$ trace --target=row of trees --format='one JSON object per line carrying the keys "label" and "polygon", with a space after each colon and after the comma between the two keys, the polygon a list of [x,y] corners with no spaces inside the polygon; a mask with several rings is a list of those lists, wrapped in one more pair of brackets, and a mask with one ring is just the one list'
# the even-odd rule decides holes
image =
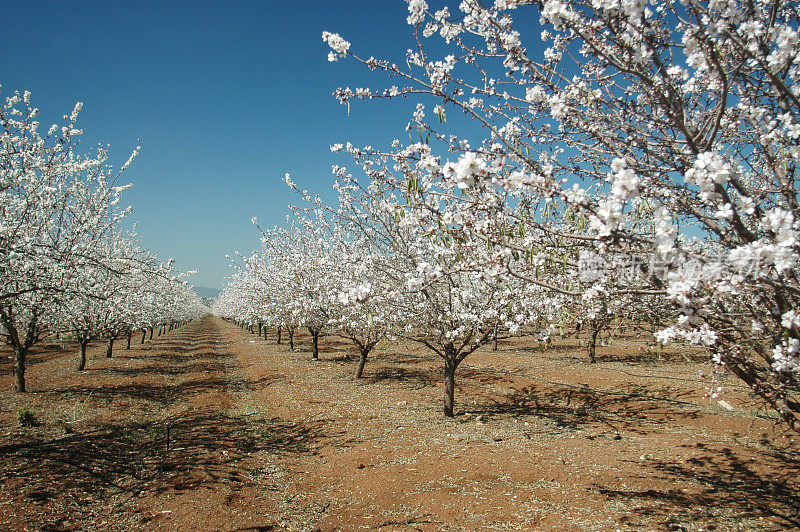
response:
{"label": "row of trees", "polygon": [[14,350],[14,387],[21,392],[26,390],[25,372],[27,355],[35,344],[50,335],[73,334],[80,348],[79,370],[85,367],[86,347],[91,340],[101,336],[108,338],[107,356],[111,356],[114,341],[122,335],[131,336],[134,330],[156,327],[194,318],[203,312],[203,305],[177,270],[141,247],[136,234],[122,230],[120,223],[130,210],[119,207],[122,193],[128,187],[116,185],[119,177],[128,167],[139,150],[117,171],[109,165],[107,152],[101,147],[89,155],[78,152],[78,140],[82,132],[75,123],[82,104],[77,104],[71,114],[63,117],[63,126],[53,125],[44,135],[39,131],[38,110],[31,105],[30,92],[6,97],[0,109],[0,289],[0,329]]}
{"label": "row of trees", "polygon": [[[797,168],[800,151],[800,12],[796,3],[778,0],[738,1],[498,0],[489,6],[479,0],[462,0],[458,13],[429,7],[425,0],[409,0],[409,21],[417,42],[399,62],[358,55],[341,35],[324,32],[331,61],[347,58],[387,77],[391,84],[382,89],[340,88],[333,94],[348,107],[353,99],[416,99],[416,110],[406,128],[412,141],[380,149],[338,144],[332,148],[350,154],[369,179],[362,187],[342,168],[335,168],[342,203],[333,220],[297,219],[275,253],[294,253],[295,269],[313,262],[291,235],[324,231],[342,235],[331,249],[348,248],[352,258],[370,260],[366,277],[344,289],[347,310],[375,297],[381,313],[355,315],[367,322],[388,313],[387,323],[408,324],[407,334],[424,342],[445,360],[446,391],[456,364],[500,323],[511,330],[528,323],[562,324],[580,315],[596,326],[623,309],[639,319],[660,325],[658,340],[687,342],[707,349],[712,360],[744,381],[794,429],[800,431],[800,284],[797,276],[800,227]],[[280,288],[248,266],[252,277],[270,288],[251,287],[252,293],[269,301]],[[286,290],[293,303],[278,307],[298,321],[308,319],[306,306]],[[320,298],[320,312],[330,326],[342,320],[343,313]],[[275,259],[266,253],[259,259],[268,273]],[[231,286],[225,296],[235,300],[241,292]]]}
{"label": "row of trees", "polygon": [[[261,231],[261,246],[241,264],[211,309],[214,313],[266,334],[267,326],[288,336],[290,350],[294,349],[294,336],[299,327],[307,328],[312,340],[312,359],[318,359],[318,338],[331,333],[351,341],[360,355],[355,376],[361,378],[369,353],[379,342],[400,337],[418,342],[443,361],[444,390],[443,411],[448,417],[454,414],[455,371],[461,362],[475,350],[506,335],[533,331],[543,343],[555,332],[582,323],[590,330],[588,337],[589,356],[593,362],[598,332],[616,316],[636,321],[649,308],[636,297],[602,304],[552,291],[506,270],[514,252],[480,239],[457,224],[443,225],[437,214],[424,208],[433,201],[440,205],[448,200],[408,188],[406,182],[390,185],[373,181],[366,188],[340,167],[335,185],[340,194],[338,208],[324,206],[319,198],[300,192],[287,176],[287,184],[305,197],[306,209],[295,208],[285,227]],[[554,267],[553,282],[569,283],[569,269],[536,259],[527,265],[528,272]],[[661,319],[670,312],[664,304]]]}

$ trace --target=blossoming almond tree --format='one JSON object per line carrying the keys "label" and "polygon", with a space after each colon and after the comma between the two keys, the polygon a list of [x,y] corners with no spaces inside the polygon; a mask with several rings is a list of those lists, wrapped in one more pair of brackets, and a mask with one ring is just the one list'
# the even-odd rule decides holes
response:
{"label": "blossoming almond tree", "polygon": [[371,245],[361,236],[352,234],[350,238],[343,238],[340,233],[333,248],[333,264],[335,274],[332,278],[337,285],[332,292],[337,295],[330,305],[330,317],[328,325],[334,333],[351,341],[358,348],[359,356],[354,378],[361,378],[370,352],[381,341],[395,337],[394,330],[397,326],[395,312],[389,299],[392,289],[391,281],[383,273],[383,257],[371,251]]}
{"label": "blossoming almond tree", "polygon": [[404,174],[395,177],[390,167],[377,165],[356,156],[371,179],[365,188],[344,168],[336,168],[340,205],[336,216],[356,234],[369,241],[369,248],[375,250],[375,268],[383,277],[382,284],[387,286],[384,300],[392,312],[391,317],[399,334],[424,345],[443,360],[444,386],[443,412],[448,417],[454,416],[455,372],[460,363],[470,354],[491,340],[497,323],[502,322],[513,330],[532,318],[519,312],[523,307],[515,304],[516,299],[532,295],[520,290],[497,268],[492,276],[476,270],[476,266],[503,260],[489,251],[483,241],[475,238],[455,225],[442,225],[440,219],[433,214],[434,206],[446,201],[446,196],[429,194],[422,182],[409,182]]}
{"label": "blossoming almond tree", "polygon": [[[349,42],[334,33],[322,34],[332,49],[328,59],[352,58],[401,82],[382,91],[342,88],[334,93],[344,104],[355,98],[392,98],[420,94],[437,101],[434,111],[442,124],[426,122],[424,101],[420,101],[411,126],[453,154],[453,165],[430,171],[431,180],[455,183],[466,191],[486,185],[497,190],[519,189],[522,200],[502,205],[515,218],[569,245],[588,248],[603,255],[627,254],[641,264],[642,275],[629,285],[619,281],[611,290],[588,282],[580,292],[607,292],[606,297],[636,293],[669,298],[681,317],[658,335],[661,341],[683,340],[706,347],[716,362],[731,371],[768,402],[791,427],[800,431],[800,321],[797,317],[800,291],[796,276],[800,211],[797,195],[797,160],[800,155],[800,38],[797,31],[800,14],[793,2],[766,0],[751,2],[728,0],[664,2],[601,0],[498,0],[490,6],[476,0],[462,0],[457,16],[445,8],[433,11],[424,0],[410,0],[408,22],[414,28],[418,46],[407,52],[405,65],[355,55]],[[444,114],[452,109],[464,114],[486,132],[476,147],[467,140],[474,130],[462,136],[447,129]],[[585,217],[587,227],[567,230],[530,206],[559,201],[561,222],[571,213]],[[489,212],[493,207],[486,194],[464,194],[463,212]],[[529,253],[530,242],[507,234],[496,243]],[[429,57],[428,49],[449,51],[442,58]],[[538,18],[542,31],[525,35],[522,30],[535,27]],[[656,229],[648,236],[640,230],[647,221]],[[487,235],[486,225],[471,227],[474,233]],[[435,48],[424,43],[437,34],[440,39]],[[394,152],[402,159],[405,150],[397,144]],[[546,286],[546,278],[530,280]]]}
{"label": "blossoming almond tree", "polygon": [[27,354],[38,338],[42,319],[56,308],[59,298],[82,291],[76,271],[95,262],[94,247],[127,212],[116,207],[124,187],[115,187],[114,182],[130,161],[117,172],[106,164],[107,154],[100,148],[95,155],[84,156],[76,152],[76,139],[81,133],[75,123],[82,104],[77,104],[71,115],[65,116],[63,127],[53,125],[43,137],[39,131],[38,110],[31,106],[30,93],[6,97],[0,111],[0,273],[0,317],[14,348],[14,386],[19,391],[25,391],[25,366]]}
{"label": "blossoming almond tree", "polygon": [[[307,210],[304,219],[306,243],[302,247],[301,269],[305,272],[305,278],[311,271],[316,279],[317,296],[325,310],[323,314],[326,318],[325,328],[332,333],[349,340],[358,348],[359,356],[355,377],[361,379],[369,353],[380,341],[391,337],[399,319],[390,301],[390,295],[394,287],[392,278],[387,275],[386,262],[392,259],[384,253],[365,232],[364,219],[357,219],[357,223],[343,215],[343,202],[339,211],[324,208],[319,198],[306,196],[313,207]],[[296,275],[306,289],[310,283],[303,280],[304,275]],[[286,175],[286,182],[296,190],[290,178]],[[340,200],[346,200],[343,193]]]}
{"label": "blossoming almond tree", "polygon": [[324,220],[317,216],[311,218],[295,216],[287,228],[276,228],[269,232],[262,231],[262,248],[260,252],[266,268],[257,270],[263,280],[268,284],[281,287],[289,314],[285,319],[285,327],[289,333],[290,349],[294,348],[294,335],[297,327],[306,327],[312,338],[312,360],[319,360],[319,339],[326,330],[329,317],[330,287],[335,280],[331,278],[331,272],[326,258],[330,256],[329,250],[331,243],[326,240]]}

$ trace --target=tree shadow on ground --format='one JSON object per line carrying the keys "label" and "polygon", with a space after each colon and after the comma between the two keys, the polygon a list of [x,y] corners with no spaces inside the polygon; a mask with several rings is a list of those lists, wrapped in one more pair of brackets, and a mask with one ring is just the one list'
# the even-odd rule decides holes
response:
{"label": "tree shadow on ground", "polygon": [[457,382],[465,382],[469,380],[476,381],[482,384],[487,384],[491,385],[506,382],[510,384],[511,380],[508,374],[503,374],[498,372],[494,372],[485,368],[474,368],[465,364],[457,370],[456,375]]}
{"label": "tree shadow on ground", "polygon": [[588,386],[554,385],[533,385],[516,390],[498,399],[490,399],[472,410],[486,415],[531,416],[543,417],[556,420],[561,424],[574,427],[594,423],[606,424],[617,430],[624,428],[635,433],[643,423],[647,423],[651,426],[668,420],[697,418],[701,412],[696,405],[669,397],[661,397],[658,392],[646,386],[637,386],[629,390],[612,392],[596,390]]}
{"label": "tree shadow on ground", "polygon": [[242,387],[250,391],[256,391],[265,388],[270,385],[279,382],[284,382],[287,376],[276,374],[271,375],[266,375],[258,379],[242,379],[241,381]]}
{"label": "tree shadow on ground", "polygon": [[336,363],[342,365],[349,365],[353,363],[358,360],[358,353],[338,352],[333,354],[335,355],[329,359],[327,359],[331,362]]}
{"label": "tree shadow on ground", "polygon": [[784,456],[773,454],[770,458],[771,464],[769,477],[756,470],[753,462],[738,455],[728,447],[721,446],[717,448],[701,446],[702,454],[681,463],[655,460],[650,467],[662,478],[670,481],[675,486],[668,489],[626,490],[612,489],[596,485],[600,493],[611,499],[621,499],[639,505],[632,510],[636,515],[647,516],[649,520],[661,518],[664,528],[675,527],[676,521],[701,525],[705,522],[710,525],[722,514],[731,514],[752,519],[762,518],[768,520],[764,526],[774,523],[780,527],[795,529],[800,528],[800,465],[795,457]]}
{"label": "tree shadow on ground", "polygon": [[606,351],[613,348],[599,348],[597,355],[597,363],[610,362],[618,362],[634,364],[638,366],[642,365],[679,364],[683,363],[692,364],[701,364],[710,360],[708,354],[704,353],[679,352],[667,351],[659,354],[653,351],[646,350],[638,352],[631,349],[616,350],[609,352]]}
{"label": "tree shadow on ground", "polygon": [[[170,364],[177,364],[206,359],[217,360],[229,360],[235,358],[231,353],[223,352],[215,352],[206,346],[201,350],[194,350],[201,352],[177,351],[166,351],[146,356],[145,359],[149,362],[158,362]],[[142,359],[139,357],[130,357],[137,358]]]}
{"label": "tree shadow on ground", "polygon": [[[244,461],[255,453],[263,452],[275,455],[305,453],[313,453],[314,443],[324,436],[318,426],[292,423],[277,419],[257,419],[253,417],[194,411],[157,421],[109,424],[59,436],[50,434],[20,435],[16,441],[0,446],[0,480],[15,496],[17,505],[57,506],[66,497],[79,500],[98,501],[111,497],[124,501],[150,493],[191,490],[199,488],[258,486],[264,489],[276,489],[266,472],[256,469],[248,469]],[[40,519],[46,518],[47,512],[36,512]]]}
{"label": "tree shadow on ground", "polygon": [[[69,347],[65,347],[58,344],[51,344],[37,344],[30,351],[26,360],[26,367],[29,368],[54,360],[65,357],[78,352]],[[12,349],[8,346],[3,345],[0,349],[0,371],[6,372],[10,372],[14,361],[13,358],[14,354]]]}
{"label": "tree shadow on ground", "polygon": [[[148,375],[179,375],[189,373],[194,373],[215,372],[224,371],[225,367],[224,363],[218,360],[212,359],[209,360],[195,359],[191,362],[182,364],[157,365],[151,365],[136,367],[113,367],[99,368],[96,370],[115,375],[136,377]],[[94,368],[89,368],[90,371]]]}
{"label": "tree shadow on ground", "polygon": [[109,402],[121,397],[155,402],[165,405],[176,403],[190,396],[218,389],[225,386],[226,381],[219,377],[215,377],[187,380],[178,385],[166,384],[135,383],[92,386],[76,386],[54,389],[49,392],[54,395],[66,395],[104,400]]}
{"label": "tree shadow on ground", "polygon": [[[375,349],[370,353],[365,370],[369,371],[370,365],[376,361],[386,364],[393,364],[402,365],[423,363],[434,359],[428,357],[407,353],[388,352],[384,350],[379,350]],[[339,350],[334,352],[332,357],[327,360],[341,365],[349,365],[357,363],[359,359],[359,351],[351,344]]]}
{"label": "tree shadow on ground", "polygon": [[144,344],[145,347],[149,346],[166,349],[173,349],[185,351],[190,351],[194,349],[202,349],[204,345],[210,344],[215,345],[219,343],[219,339],[213,335],[193,334],[190,336],[166,339],[154,338],[152,343],[147,343],[149,340]]}
{"label": "tree shadow on ground", "polygon": [[371,372],[365,369],[365,381],[372,383],[377,383],[388,380],[396,381],[401,384],[412,386],[413,388],[418,389],[437,385],[442,379],[440,372],[429,370],[404,367],[381,367]]}

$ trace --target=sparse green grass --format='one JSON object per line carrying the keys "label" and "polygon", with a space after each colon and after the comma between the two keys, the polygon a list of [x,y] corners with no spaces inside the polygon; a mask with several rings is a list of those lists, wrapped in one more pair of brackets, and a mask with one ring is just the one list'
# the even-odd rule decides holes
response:
{"label": "sparse green grass", "polygon": [[33,410],[29,409],[26,405],[22,405],[17,408],[17,412],[16,414],[19,425],[25,427],[32,427],[38,425],[39,423]]}

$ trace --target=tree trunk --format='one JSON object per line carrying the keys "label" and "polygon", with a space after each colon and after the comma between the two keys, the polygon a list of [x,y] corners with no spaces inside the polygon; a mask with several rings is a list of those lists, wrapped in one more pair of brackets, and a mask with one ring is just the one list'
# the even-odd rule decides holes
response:
{"label": "tree trunk", "polygon": [[116,337],[110,336],[107,343],[106,358],[112,358],[113,350],[113,345]]}
{"label": "tree trunk", "polygon": [[318,341],[320,333],[319,330],[311,329],[309,327],[309,331],[312,335],[312,343],[313,347],[312,356],[312,360],[318,360],[319,353],[318,346]]}
{"label": "tree trunk", "polygon": [[362,378],[363,370],[365,366],[369,352],[370,352],[370,348],[365,346],[366,347],[360,347],[360,352],[359,363],[355,375],[356,379]]}
{"label": "tree trunk", "polygon": [[133,332],[132,331],[128,331],[127,334],[127,339],[126,337],[127,342],[126,349],[129,350],[130,350],[131,342],[131,340]]}
{"label": "tree trunk", "polygon": [[279,326],[277,330],[277,344],[280,345],[281,343],[282,326]]}
{"label": "tree trunk", "polygon": [[596,348],[597,338],[599,334],[602,327],[598,320],[592,319],[590,322],[591,331],[590,332],[590,336],[588,340],[588,355],[591,363],[596,363]]}
{"label": "tree trunk", "polygon": [[14,346],[14,363],[12,371],[15,390],[18,392],[26,392],[25,377],[25,368],[27,349],[22,346],[15,345]]}
{"label": "tree trunk", "polygon": [[149,340],[152,340],[153,338],[153,331],[154,327],[150,327],[149,332]]}
{"label": "tree trunk", "polygon": [[259,322],[258,327],[258,336],[261,337],[262,333],[262,327],[263,327],[262,323]]}
{"label": "tree trunk", "polygon": [[494,324],[493,335],[493,351],[498,351],[498,324]]}
{"label": "tree trunk", "polygon": [[139,343],[144,344],[146,337],[147,332],[146,328],[142,330],[142,335],[141,342]]}
{"label": "tree trunk", "polygon": [[444,377],[444,395],[443,412],[446,417],[454,417],[454,402],[455,380],[455,372],[456,366],[455,361],[445,360]]}
{"label": "tree trunk", "polygon": [[289,335],[290,349],[290,351],[294,351],[294,329],[289,329],[288,331]]}
{"label": "tree trunk", "polygon": [[86,366],[86,350],[88,342],[86,341],[79,341],[79,349],[80,347],[79,355],[80,355],[78,367],[78,371],[83,371]]}

